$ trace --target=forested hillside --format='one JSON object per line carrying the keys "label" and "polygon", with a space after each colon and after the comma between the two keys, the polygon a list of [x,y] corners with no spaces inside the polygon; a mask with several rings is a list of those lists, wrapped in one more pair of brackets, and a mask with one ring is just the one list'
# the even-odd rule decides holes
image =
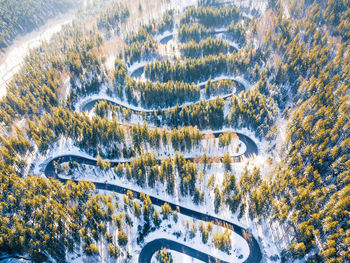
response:
{"label": "forested hillside", "polygon": [[4,48],[11,44],[11,41],[19,34],[29,33],[45,23],[48,19],[53,17],[58,14],[68,11],[76,2],[69,0],[13,0],[9,1],[5,0],[0,0],[0,49]]}
{"label": "forested hillside", "polygon": [[[268,0],[265,6],[253,0],[253,5],[241,9],[232,2],[214,0],[183,3],[165,0],[146,1],[111,1],[93,16],[82,15],[48,42],[30,52],[19,72],[7,86],[7,94],[0,102],[0,257],[23,257],[35,262],[152,262],[181,262],[183,254],[213,262],[312,262],[329,263],[350,261],[350,109],[349,96],[350,74],[350,0],[299,1]],[[17,34],[30,31],[52,16],[69,9],[71,1],[29,1],[2,1],[0,45],[5,48]],[[182,254],[163,247],[162,241],[181,247]],[[134,22],[137,17],[145,18],[140,24]],[[87,10],[95,7],[90,3]]]}

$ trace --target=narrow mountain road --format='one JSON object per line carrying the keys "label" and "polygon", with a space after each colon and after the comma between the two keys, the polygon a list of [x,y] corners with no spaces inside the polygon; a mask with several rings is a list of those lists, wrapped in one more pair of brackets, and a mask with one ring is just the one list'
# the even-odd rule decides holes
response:
{"label": "narrow mountain road", "polygon": [[[182,214],[202,221],[211,222],[216,225],[227,227],[239,235],[247,241],[250,251],[245,263],[257,263],[261,261],[262,255],[259,245],[257,241],[252,234],[240,226],[226,220],[181,206],[181,205],[166,201],[154,196],[150,196],[150,199],[154,205],[160,206],[167,202],[171,206],[172,210],[175,210]],[[157,239],[145,245],[139,256],[139,263],[150,263],[153,254],[158,250],[162,248],[169,248],[206,262],[224,262],[204,253],[177,242],[165,239]],[[51,159],[47,164],[44,170],[45,176],[57,179],[64,183],[70,180],[61,178],[57,174],[55,168],[55,162],[60,163],[70,161],[75,161],[82,164],[97,165],[97,159],[89,158],[77,155],[64,155]],[[135,198],[139,199],[141,192],[121,186],[112,184],[93,182],[96,188],[100,190],[106,190],[124,194],[128,191],[132,192]],[[248,157],[258,153],[258,148],[254,141],[247,136],[237,133],[239,139],[245,143],[247,147],[246,151],[242,156]],[[124,162],[110,162],[112,167]],[[222,132],[212,132],[218,137]]]}
{"label": "narrow mountain road", "polygon": [[193,248],[177,242],[167,239],[160,238],[162,239],[156,239],[146,244],[141,251],[138,262],[141,263],[150,263],[153,255],[158,251],[164,248],[173,250],[187,255],[202,261],[205,262],[213,262],[228,263],[212,256],[208,254],[197,250]]}
{"label": "narrow mountain road", "polygon": [[[90,111],[98,102],[102,101],[106,101],[114,105],[123,107],[129,109],[134,112],[139,112],[152,113],[159,110],[159,108],[154,109],[144,108],[141,106],[137,106],[133,105],[128,102],[116,97],[112,97],[108,95],[104,94],[96,94],[80,101],[76,106],[76,110],[81,111]],[[196,101],[188,101],[184,102],[180,105],[176,105],[160,108],[160,110],[164,111],[178,107],[180,108],[185,106],[189,106],[201,103],[203,101],[207,101],[214,100],[218,98],[222,99],[226,99],[232,96],[241,92],[241,91],[249,89],[249,86],[247,81],[238,77],[218,77],[210,81],[214,82],[224,80],[230,80],[236,83],[234,88],[233,86],[232,92],[215,96],[211,96],[210,98],[200,98]],[[203,90],[208,82],[208,80],[195,85],[196,86],[200,87],[201,90]]]}
{"label": "narrow mountain road", "polygon": [[[112,98],[98,98],[87,101],[82,105],[80,110],[83,111],[88,111],[92,110],[95,105],[99,102],[102,101],[106,101],[111,104],[116,106],[120,106],[124,108],[130,109],[131,111],[141,113],[139,112],[151,113],[156,112],[160,109],[147,109],[135,106],[111,97]],[[218,98],[222,99],[226,99],[232,96],[234,94],[232,91],[232,93],[221,95],[207,99],[199,100],[195,102],[185,102],[184,104],[180,105],[176,105],[171,107],[165,108],[161,108],[160,110],[164,111],[173,109],[177,107],[180,108],[187,106],[199,104],[203,101],[207,101],[214,100]]]}

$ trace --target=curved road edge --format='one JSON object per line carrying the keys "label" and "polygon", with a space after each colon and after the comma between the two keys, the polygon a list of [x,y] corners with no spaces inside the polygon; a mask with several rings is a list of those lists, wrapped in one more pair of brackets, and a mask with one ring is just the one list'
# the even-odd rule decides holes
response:
{"label": "curved road edge", "polygon": [[[249,254],[248,258],[243,263],[257,263],[261,261],[262,255],[260,247],[256,239],[252,234],[242,227],[226,220],[210,215],[199,212],[158,198],[153,196],[149,195],[151,201],[153,205],[161,206],[165,203],[169,204],[171,208],[179,213],[202,221],[211,222],[216,225],[228,228],[245,239],[249,247]],[[96,189],[116,192],[120,194],[125,194],[129,191],[131,191],[136,199],[140,199],[141,192],[121,186],[112,184],[105,183],[91,182],[95,185]],[[72,181],[78,183],[79,181],[65,179],[58,177],[55,171],[55,168],[53,163],[55,159],[49,162],[45,169],[45,177],[51,177],[57,179],[63,183],[65,183],[68,181]]]}
{"label": "curved road edge", "polygon": [[187,255],[195,258],[204,262],[213,262],[228,263],[203,252],[197,250],[193,248],[169,239],[159,238],[161,239],[156,239],[146,244],[142,249],[139,255],[139,259],[138,262],[141,263],[150,263],[153,255],[159,250],[165,248],[173,250]]}
{"label": "curved road edge", "polygon": [[[249,255],[245,262],[246,263],[257,263],[261,261],[262,255],[258,242],[252,234],[242,227],[226,220],[210,215],[199,212],[161,199],[150,195],[150,199],[154,205],[160,206],[167,202],[171,206],[172,210],[175,210],[182,214],[202,221],[211,222],[216,225],[227,227],[239,235],[246,240],[249,247]],[[70,181],[79,182],[77,181],[60,178],[56,173],[54,162],[63,162],[73,160],[78,161],[76,162],[92,165],[97,165],[97,160],[92,158],[88,158],[76,155],[64,155],[53,158],[49,161],[44,169],[45,176],[49,178],[50,177],[57,179],[63,183]],[[135,198],[140,199],[141,192],[121,186],[112,184],[105,183],[91,182],[95,185],[96,189],[116,192],[121,194],[125,194],[129,191],[133,192]],[[240,140],[246,143],[247,149],[243,155],[248,157],[258,153],[258,148],[254,141],[247,136],[239,133],[238,134]],[[185,245],[178,243],[175,248],[179,246],[183,249],[187,251]],[[202,253],[198,251],[191,253],[192,256],[196,257],[197,253]],[[114,166],[122,162],[111,162],[111,165]],[[212,132],[217,136],[224,132]],[[151,261],[138,261],[141,263],[145,262],[149,263]],[[142,255],[146,255],[144,251]]]}

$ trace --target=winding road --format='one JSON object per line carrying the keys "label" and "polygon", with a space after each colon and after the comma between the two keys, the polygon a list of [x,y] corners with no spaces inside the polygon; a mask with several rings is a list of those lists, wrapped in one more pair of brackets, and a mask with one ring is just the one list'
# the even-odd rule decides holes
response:
{"label": "winding road", "polygon": [[[131,111],[138,112],[152,113],[160,109],[149,109],[133,105],[125,101],[123,101],[118,98],[111,97],[105,94],[97,94],[89,97],[79,102],[76,107],[80,111],[91,111],[95,104],[96,104],[100,101],[106,101],[114,105],[119,106],[130,109]],[[193,102],[185,102],[178,106],[177,105],[164,108],[161,108],[162,111],[164,111],[178,107],[180,108],[186,106],[198,104],[203,100],[208,101],[213,100],[217,98],[226,99],[230,97],[234,94],[236,94],[245,89],[248,89],[250,86],[247,81],[239,77],[228,77],[224,76],[224,77],[213,78],[212,82],[216,82],[222,80],[230,80],[235,82],[236,86],[234,87],[234,91],[223,95],[213,96],[209,98],[202,98],[197,101]],[[201,88],[202,91],[205,87],[209,80],[202,82],[194,85]],[[134,72],[140,68],[136,68]],[[140,66],[141,68],[145,66]]]}
{"label": "winding road", "polygon": [[[128,102],[120,100],[119,98],[115,98],[102,94],[100,98],[98,94],[96,98],[91,98],[81,101],[76,108],[80,111],[89,111],[100,101],[106,101],[115,105],[124,107],[129,109],[135,112],[149,112],[151,113],[158,110],[144,108],[129,104]],[[215,97],[214,96],[208,99],[204,98],[205,101],[216,99],[217,97],[225,99],[231,96],[235,93],[239,93],[241,91],[250,87],[247,81],[242,78],[238,77],[229,77],[221,78],[223,77],[213,78],[212,82],[223,80],[229,80],[234,81],[236,85],[234,92],[229,93]],[[144,71],[146,64],[141,62],[140,65],[129,72],[129,76],[136,78],[141,77]],[[171,32],[166,34],[163,36],[159,36],[158,42],[165,44],[173,38],[176,33]],[[203,99],[201,99],[195,102],[185,102],[181,105],[179,107],[187,106],[195,104],[199,104]],[[200,87],[201,90],[204,89],[209,80],[193,85]],[[213,34],[221,34],[226,32],[226,30],[218,30],[213,32]],[[176,105],[165,108],[161,108],[163,111],[177,107]],[[237,45],[235,44],[229,43],[230,47],[237,49]],[[152,60],[147,63],[153,62]]]}
{"label": "winding road", "polygon": [[[176,35],[175,31],[174,33],[170,33],[166,34],[165,35],[160,37],[158,41],[161,44],[167,44],[170,40],[174,39],[175,34]],[[233,42],[230,41],[224,38],[222,39],[225,41],[226,41],[230,48],[229,51],[231,54],[234,50],[238,51],[240,49],[237,43]],[[223,34],[229,32],[225,29],[221,30],[218,30],[211,33],[211,35],[216,35]]]}
{"label": "winding road", "polygon": [[[54,166],[54,162],[61,163],[73,161],[83,164],[97,166],[97,159],[95,158],[74,154],[67,154],[63,155],[57,156],[48,160],[46,166],[44,170],[45,175],[59,179],[56,175],[54,177],[55,171]],[[244,157],[248,158],[258,154],[258,148],[255,142],[249,137],[241,133],[235,132],[237,135],[239,140],[246,145],[246,151],[240,155],[236,156],[232,156],[240,161]],[[114,167],[121,163],[130,163],[131,159],[126,159],[122,160],[113,161],[113,160],[109,161],[112,167]],[[229,132],[233,132],[235,131],[213,131],[205,133],[202,135],[209,134],[213,134],[217,138],[222,134]],[[186,160],[193,160],[195,157],[185,157]]]}
{"label": "winding road", "polygon": [[202,261],[205,262],[215,262],[228,263],[212,256],[206,253],[202,252],[180,243],[168,239],[160,238],[161,239],[156,239],[146,244],[142,250],[139,256],[139,263],[150,263],[153,255],[158,251],[165,248],[173,250],[187,255]]}
{"label": "winding road", "polygon": [[[219,226],[225,226],[244,238],[249,246],[249,257],[243,262],[250,263],[257,263],[261,261],[262,257],[261,250],[257,241],[253,235],[240,226],[221,218],[196,211],[182,206],[178,204],[166,201],[154,196],[150,196],[150,199],[154,205],[160,206],[167,202],[172,208],[182,214],[200,220],[212,223]],[[227,263],[210,255],[185,245],[169,239],[160,238],[147,243],[142,249],[139,255],[139,263],[150,263],[155,252],[163,248],[168,248],[188,255],[204,262],[218,262]],[[59,177],[55,168],[55,162],[60,163],[71,161],[75,161],[84,164],[97,166],[97,160],[93,158],[89,158],[78,155],[62,155],[49,160],[44,169],[44,176],[53,178],[65,183],[70,180]],[[5,84],[13,75],[18,69],[22,59],[9,59],[10,62],[3,63],[0,74],[0,88],[3,88]],[[125,195],[127,191],[132,191],[135,198],[140,198],[141,192],[117,185],[105,183],[93,182],[96,189],[112,191]],[[238,132],[237,134],[240,140],[246,144],[246,151],[238,158],[251,156],[258,153],[258,148],[255,142],[247,136]],[[40,41],[45,38],[43,35],[51,36],[56,29],[41,35],[37,32],[38,37],[33,40],[28,41],[25,45],[20,47],[22,54],[26,53],[28,48],[33,47],[33,41]],[[81,106],[82,111],[88,109],[104,98],[88,101]],[[72,17],[63,17],[61,21],[56,21],[58,32],[63,25],[71,22]],[[136,77],[142,75],[145,66],[140,66],[129,75]],[[169,42],[175,35],[169,34],[159,40],[160,43],[165,44]],[[0,259],[1,260],[12,258],[21,259],[30,261],[30,259],[18,256],[7,256]],[[111,161],[111,166],[116,166],[120,163],[131,162],[126,160],[124,161]],[[229,43],[231,50],[238,48],[234,44]],[[230,79],[237,82],[237,87],[244,84],[235,79]],[[221,96],[221,98],[229,98],[233,93]],[[129,107],[111,100],[110,102],[117,104],[124,107]],[[216,137],[224,132],[212,132]],[[225,31],[212,32],[215,34],[225,33]],[[6,92],[0,89],[0,96]],[[130,109],[141,112],[138,108]],[[17,49],[13,54],[18,55]],[[206,85],[202,83],[200,86],[201,88]],[[192,158],[185,158],[189,160]]]}
{"label": "winding road", "polygon": [[[167,44],[170,40],[174,39],[174,36],[179,33],[176,31],[172,32],[167,32],[166,34],[158,36],[157,39],[157,41],[161,44]],[[230,47],[229,51],[231,54],[234,50],[238,51],[240,49],[239,45],[235,42],[229,40],[225,38],[222,38],[229,46]],[[144,71],[145,65],[141,65],[141,66],[131,72],[130,75],[132,77],[141,77]],[[213,36],[227,33],[229,32],[225,29],[220,29],[222,30],[217,30],[212,32],[211,35],[213,35]]]}
{"label": "winding road", "polygon": [[[154,196],[150,196],[150,199],[154,205],[161,206],[166,202],[170,205],[172,209],[177,211],[182,214],[196,219],[227,227],[246,240],[249,247],[249,257],[243,262],[248,263],[256,263],[260,262],[262,258],[262,254],[258,243],[254,236],[242,227],[223,219],[186,208],[175,203],[171,203]],[[168,239],[160,238],[147,243],[142,249],[139,255],[139,263],[150,263],[154,253],[163,248],[167,248],[190,256],[205,262],[215,262],[228,263],[219,259],[178,242]],[[60,163],[74,161],[83,164],[97,166],[97,160],[93,158],[89,158],[77,155],[62,155],[49,160],[44,170],[45,176],[55,178],[64,183],[69,180],[57,176],[55,169],[55,162]],[[92,109],[94,105],[100,101],[105,100],[113,104],[127,108],[135,112],[153,112],[155,111],[134,106],[114,98],[104,96],[100,97],[96,97],[81,102],[77,109],[83,111],[88,111]],[[107,183],[93,182],[96,189],[112,191],[125,195],[127,191],[131,191],[135,198],[140,198],[140,192],[126,187]],[[234,158],[241,160],[242,156],[249,157],[258,153],[258,148],[256,144],[252,139],[245,135],[240,133],[236,133],[241,141],[246,144],[246,151],[241,155]],[[249,83],[236,77],[220,77],[211,81],[217,81],[223,79],[228,79],[236,82],[236,91],[247,89],[250,87]],[[145,65],[141,65],[128,74],[135,77],[141,76],[144,70]],[[110,161],[111,166],[114,167],[121,163],[127,163],[131,160],[124,160],[122,161]],[[169,35],[160,40],[160,42],[170,40],[173,35]],[[221,131],[210,132],[217,137],[224,132]],[[208,81],[197,84],[202,90]],[[224,99],[232,96],[234,92],[220,97]],[[195,104],[199,102],[185,103],[178,107]],[[188,160],[193,160],[193,158],[185,158]],[[171,107],[161,110],[166,110],[173,107]],[[212,98],[206,100],[214,99]]]}
{"label": "winding road", "polygon": [[[230,229],[239,235],[247,241],[249,248],[249,257],[243,262],[248,263],[257,263],[261,261],[262,255],[258,242],[249,232],[240,226],[226,220],[181,206],[178,204],[166,201],[154,196],[150,196],[150,199],[154,205],[161,206],[166,202],[170,205],[172,209],[177,211],[182,214],[196,219],[212,223],[219,226],[224,226]],[[172,240],[164,239],[156,239],[146,244],[141,251],[139,258],[139,263],[150,263],[153,254],[158,250],[162,248],[169,248],[206,262],[218,262],[227,263],[212,256]],[[62,155],[49,160],[48,161],[44,169],[44,173],[47,177],[51,177],[59,180],[64,183],[65,183],[69,180],[62,178],[57,175],[55,167],[55,162],[60,163],[71,161],[75,161],[81,164],[93,165],[97,166],[97,160],[93,158],[89,158],[77,155]],[[134,197],[140,199],[140,192],[129,188],[117,185],[105,183],[93,182],[96,188],[96,189],[112,191],[122,194],[125,194],[129,191],[133,192]],[[246,135],[237,132],[237,134],[240,140],[246,144],[246,150],[240,157],[244,156],[249,157],[255,154],[258,154],[258,148],[254,141]],[[111,161],[111,166],[115,166],[121,163],[125,163],[130,161],[126,160],[124,161]],[[215,136],[219,136],[224,131],[218,131],[216,132],[212,132]]]}
{"label": "winding road", "polygon": [[[168,203],[172,209],[183,215],[207,222],[211,222],[216,225],[227,227],[243,238],[247,243],[249,247],[249,257],[243,262],[248,263],[257,263],[261,261],[262,255],[258,242],[252,234],[242,227],[231,222],[215,216],[207,214],[184,207],[176,203],[169,202],[154,196],[149,196],[154,205],[161,206],[165,203]],[[219,259],[181,243],[171,240],[163,238],[159,238],[148,242],[142,249],[138,258],[138,263],[150,263],[154,253],[163,248],[166,248],[186,254],[192,257],[205,262],[215,262],[228,263]],[[98,161],[94,158],[71,154],[54,157],[47,161],[44,171],[45,177],[51,177],[59,180],[65,184],[69,179],[59,177],[55,168],[55,163],[62,163],[72,161],[82,164],[96,166]],[[82,111],[91,110],[96,103],[102,100],[105,100],[113,104],[128,108],[136,112],[153,112],[154,110],[145,109],[131,105],[118,99],[101,96],[103,97],[91,98],[81,102],[77,108]],[[134,197],[140,199],[141,192],[121,186],[113,184],[97,182],[91,182],[95,185],[96,189],[112,191],[121,194],[126,194],[128,190],[132,192]],[[246,144],[246,150],[241,156],[234,156],[240,160],[243,156],[248,157],[258,154],[258,148],[256,144],[252,139],[245,135],[240,133],[236,133],[241,141]],[[221,79],[229,79],[236,82],[236,88],[235,92],[250,88],[245,80],[240,81],[237,77],[227,77]],[[140,77],[143,73],[145,65],[141,65],[128,74],[132,77]],[[175,35],[171,33],[161,37],[158,41],[162,44],[167,44]],[[129,163],[131,160],[121,160],[119,161],[110,161],[111,167],[114,167],[121,163]],[[236,43],[229,43],[231,50],[238,49]],[[209,133],[213,133],[217,138],[224,131],[214,131]],[[208,81],[197,84],[202,90]],[[234,92],[218,97],[225,98],[232,96]],[[213,32],[213,34],[218,34],[225,33],[225,30]],[[201,101],[196,102],[185,103],[180,106],[195,104]],[[188,156],[187,160],[193,160],[194,158]],[[166,110],[175,107],[170,107],[162,110]],[[206,100],[214,99],[212,98]]]}
{"label": "winding road", "polygon": [[[142,112],[147,113],[151,113],[156,112],[160,109],[147,109],[135,106],[127,103],[128,102],[121,101],[117,98],[107,97],[103,97],[101,98],[96,98],[86,101],[79,107],[81,112],[82,111],[88,111],[92,110],[95,105],[96,104],[101,101],[106,101],[112,104],[113,105],[120,106],[124,108],[130,109],[131,111],[140,113]],[[170,110],[176,108],[176,107],[181,108],[185,106],[195,105],[200,103],[203,101],[207,101],[214,100],[218,98],[222,99],[226,99],[232,96],[234,92],[223,95],[214,97],[214,96],[208,99],[205,99],[199,100],[195,102],[187,102],[180,105],[178,105],[166,108],[162,108],[159,110],[164,111]]]}

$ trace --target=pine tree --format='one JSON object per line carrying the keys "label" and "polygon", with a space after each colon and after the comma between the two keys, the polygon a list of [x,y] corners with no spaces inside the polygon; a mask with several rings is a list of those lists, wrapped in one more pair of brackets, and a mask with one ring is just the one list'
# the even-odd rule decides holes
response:
{"label": "pine tree", "polygon": [[162,210],[163,219],[168,219],[169,214],[172,212],[171,206],[167,203],[165,203],[161,206]]}
{"label": "pine tree", "polygon": [[121,230],[119,230],[118,233],[118,244],[121,246],[126,246],[128,242],[128,240],[127,236],[125,232]]}
{"label": "pine tree", "polygon": [[153,221],[155,226],[158,227],[160,225],[161,221],[159,214],[156,209],[155,211],[154,209],[153,216]]}
{"label": "pine tree", "polygon": [[232,160],[229,154],[230,153],[226,153],[223,158],[223,161],[222,159],[225,169],[225,171],[231,171],[231,166]]}

